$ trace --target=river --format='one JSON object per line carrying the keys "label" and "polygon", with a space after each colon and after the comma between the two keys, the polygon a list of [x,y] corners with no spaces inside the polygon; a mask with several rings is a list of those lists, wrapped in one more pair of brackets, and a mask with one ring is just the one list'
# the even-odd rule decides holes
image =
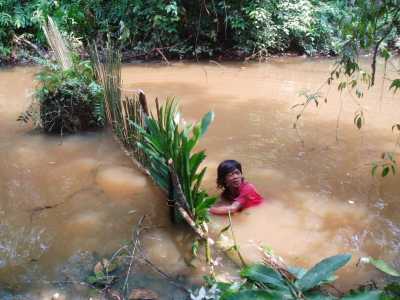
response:
{"label": "river", "polygon": [[[247,261],[260,260],[259,246],[269,246],[289,264],[309,267],[324,257],[344,252],[353,254],[353,259],[339,275],[339,286],[349,288],[377,277],[378,273],[365,266],[355,267],[359,256],[371,256],[384,259],[399,267],[400,215],[397,203],[400,190],[399,177],[390,175],[385,178],[371,176],[371,162],[378,160],[383,151],[396,151],[396,136],[390,128],[398,120],[400,104],[397,95],[387,91],[387,83],[382,90],[382,80],[359,101],[346,92],[339,94],[335,85],[330,88],[326,104],[323,100],[329,89],[324,87],[319,107],[310,104],[294,131],[293,126],[298,111],[290,107],[305,100],[298,95],[304,89],[316,90],[327,78],[333,60],[297,58],[276,58],[261,64],[174,63],[171,67],[152,64],[125,65],[122,74],[125,91],[143,89],[149,100],[174,96],[179,99],[185,122],[193,122],[212,109],[217,117],[200,145],[207,153],[208,170],[204,185],[211,194],[218,194],[215,182],[217,164],[224,159],[236,159],[242,163],[245,178],[254,184],[267,201],[262,206],[246,210],[233,217],[233,228],[242,253]],[[28,105],[33,91],[35,67],[16,67],[0,70],[0,280],[4,286],[23,291],[29,289],[40,294],[44,280],[52,281],[68,261],[78,253],[94,251],[100,255],[109,255],[131,236],[132,229],[144,213],[155,228],[147,232],[142,241],[150,259],[163,269],[198,281],[199,273],[185,264],[182,242],[186,240],[184,233],[169,224],[168,208],[162,195],[150,180],[137,171],[112,138],[108,130],[63,137],[45,135],[14,120]],[[354,113],[362,107],[366,122],[360,131],[353,123]],[[215,233],[227,223],[225,218],[213,217],[211,230]],[[221,271],[230,269],[222,264]]]}

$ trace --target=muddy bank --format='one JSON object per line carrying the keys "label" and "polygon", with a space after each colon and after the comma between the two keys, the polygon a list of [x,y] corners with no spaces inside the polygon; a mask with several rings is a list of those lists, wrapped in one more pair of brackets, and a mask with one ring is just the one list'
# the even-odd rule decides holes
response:
{"label": "muddy bank", "polygon": [[[213,57],[196,59],[195,57],[182,59],[165,57],[159,52],[154,49],[148,53],[138,53],[130,51],[122,51],[122,62],[128,64],[172,64],[180,62],[191,63],[206,63],[212,61],[220,63],[245,62],[264,62],[267,60],[282,57],[299,57],[322,58],[329,58],[335,56],[324,54],[318,54],[311,56],[298,52],[287,52],[263,55],[251,55],[235,50],[227,51]],[[27,56],[25,51],[23,55],[17,55],[8,59],[0,59],[0,67],[34,66],[38,65],[38,60],[45,58],[47,59],[51,57],[47,49],[41,49],[42,57],[33,52],[28,55]],[[89,59],[89,55],[84,51],[79,51],[82,59]]]}

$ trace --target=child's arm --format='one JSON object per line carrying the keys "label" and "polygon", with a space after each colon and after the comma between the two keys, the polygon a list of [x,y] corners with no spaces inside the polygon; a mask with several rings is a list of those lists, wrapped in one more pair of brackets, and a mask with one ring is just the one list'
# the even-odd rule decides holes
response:
{"label": "child's arm", "polygon": [[240,210],[241,208],[241,203],[238,201],[234,201],[233,203],[225,205],[218,206],[214,206],[210,208],[210,212],[213,214],[218,215],[228,215],[230,211],[230,213],[234,213]]}

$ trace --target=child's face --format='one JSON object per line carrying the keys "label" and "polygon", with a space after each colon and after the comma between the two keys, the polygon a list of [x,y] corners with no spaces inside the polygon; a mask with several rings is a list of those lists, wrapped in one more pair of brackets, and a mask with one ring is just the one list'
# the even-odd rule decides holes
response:
{"label": "child's face", "polygon": [[231,172],[225,175],[225,184],[227,188],[239,188],[242,182],[243,177],[241,172],[237,169],[236,169]]}

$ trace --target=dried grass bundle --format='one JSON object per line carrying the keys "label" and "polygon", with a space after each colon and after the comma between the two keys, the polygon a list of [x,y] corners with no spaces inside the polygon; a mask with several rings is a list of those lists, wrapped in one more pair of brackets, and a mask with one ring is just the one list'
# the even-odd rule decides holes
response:
{"label": "dried grass bundle", "polygon": [[56,60],[63,70],[67,70],[73,66],[70,49],[69,51],[66,41],[62,38],[61,34],[56,24],[51,17],[48,17],[48,21],[42,26],[43,31],[44,31],[47,41],[53,52]]}
{"label": "dried grass bundle", "polygon": [[[143,104],[147,102],[143,93],[139,94],[135,93],[129,97],[123,97],[121,91],[122,84],[121,75],[121,56],[119,51],[109,42],[104,50],[102,57],[96,46],[92,47],[90,52],[92,60],[98,80],[102,86],[104,91],[104,98],[106,115],[108,124],[112,127],[113,131],[126,152],[136,163],[136,165],[144,169],[148,163],[148,159],[143,150],[138,147],[138,142],[143,142],[143,136],[133,124],[138,124],[144,128],[145,116],[147,112],[143,109],[148,106]],[[143,105],[139,100],[142,99]]]}

